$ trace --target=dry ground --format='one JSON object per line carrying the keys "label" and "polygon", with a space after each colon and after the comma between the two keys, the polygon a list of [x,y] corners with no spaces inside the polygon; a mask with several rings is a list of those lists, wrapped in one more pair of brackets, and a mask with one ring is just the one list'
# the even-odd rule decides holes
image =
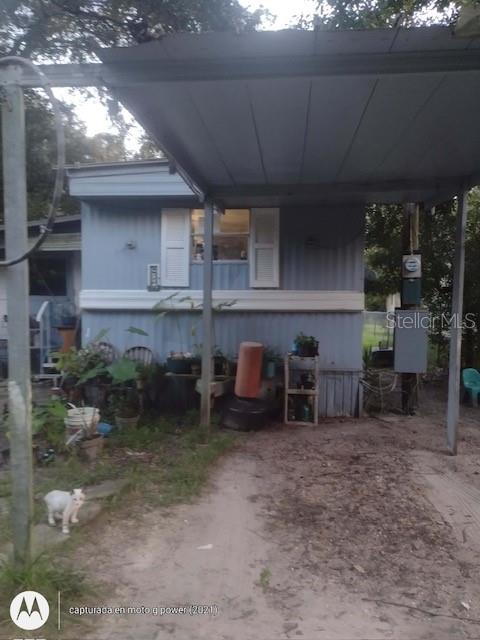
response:
{"label": "dry ground", "polygon": [[328,421],[315,428],[275,426],[258,433],[241,435],[237,449],[222,460],[202,498],[193,504],[144,512],[139,503],[127,506],[119,513],[107,516],[91,530],[91,542],[75,553],[78,561],[103,587],[104,594],[94,602],[116,606],[165,606],[193,604],[218,605],[218,615],[159,615],[97,616],[82,636],[87,640],[153,640],[173,637],[177,640],[274,640],[293,637],[305,640],[480,638],[480,409],[464,409],[459,454],[455,459],[445,454],[443,405],[434,398],[420,416],[350,421]]}

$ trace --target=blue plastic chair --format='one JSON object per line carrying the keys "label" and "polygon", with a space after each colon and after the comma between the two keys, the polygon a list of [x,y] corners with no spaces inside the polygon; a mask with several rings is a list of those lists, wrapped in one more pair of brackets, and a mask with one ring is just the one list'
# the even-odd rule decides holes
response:
{"label": "blue plastic chair", "polygon": [[478,370],[471,368],[467,368],[462,371],[462,378],[464,387],[471,400],[472,406],[478,406],[478,397],[480,393],[480,374]]}

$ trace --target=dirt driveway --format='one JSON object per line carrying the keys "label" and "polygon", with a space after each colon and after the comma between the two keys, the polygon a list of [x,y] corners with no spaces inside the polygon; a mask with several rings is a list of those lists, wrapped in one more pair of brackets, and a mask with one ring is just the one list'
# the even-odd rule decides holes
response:
{"label": "dirt driveway", "polygon": [[[104,586],[108,595],[102,604],[113,606],[164,607],[215,604],[218,610],[197,615],[188,613],[109,615],[97,616],[85,639],[158,640],[171,637],[180,640],[274,640],[299,637],[307,640],[480,638],[480,518],[480,425],[475,413],[465,418],[459,457],[453,459],[443,454],[444,439],[442,423],[417,417],[328,423],[316,428],[275,427],[259,433],[241,436],[238,448],[222,460],[202,498],[195,503],[102,523],[92,532],[93,546],[79,551],[79,560]],[[443,490],[454,483],[451,496]]]}

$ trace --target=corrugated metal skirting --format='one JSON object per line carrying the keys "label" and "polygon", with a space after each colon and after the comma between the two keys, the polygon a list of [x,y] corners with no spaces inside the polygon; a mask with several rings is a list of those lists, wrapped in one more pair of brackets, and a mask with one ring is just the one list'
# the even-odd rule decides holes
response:
{"label": "corrugated metal skirting", "polygon": [[[362,366],[361,341],[363,321],[363,313],[278,313],[232,312],[215,313],[214,330],[214,343],[228,356],[236,356],[240,342],[248,340],[259,341],[282,355],[290,350],[295,337],[300,331],[318,337],[320,345],[320,366],[322,371],[319,412],[321,416],[352,416],[357,414],[358,400],[359,372]],[[189,312],[173,312],[159,318],[152,312],[137,311],[127,312],[84,311],[82,316],[83,336],[84,343],[90,341],[103,329],[109,329],[108,339],[121,353],[130,346],[145,345],[153,350],[156,360],[163,362],[171,351],[192,351],[202,343],[201,314]],[[131,326],[141,328],[149,336],[140,336],[126,331]]]}
{"label": "corrugated metal skirting", "polygon": [[359,389],[360,371],[342,371],[320,370],[319,417],[333,417],[348,416],[357,417],[359,414]]}

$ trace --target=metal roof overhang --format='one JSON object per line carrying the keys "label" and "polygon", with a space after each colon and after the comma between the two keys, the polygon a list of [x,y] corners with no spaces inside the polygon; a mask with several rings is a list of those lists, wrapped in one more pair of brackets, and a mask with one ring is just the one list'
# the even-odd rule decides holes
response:
{"label": "metal roof overhang", "polygon": [[243,33],[177,34],[134,48],[104,49],[100,53],[105,81],[202,193],[228,206],[278,205],[352,202],[377,203],[420,201],[430,205],[449,198],[461,189],[480,183],[480,39],[456,39],[447,27],[422,28],[360,31],[292,31]]}

